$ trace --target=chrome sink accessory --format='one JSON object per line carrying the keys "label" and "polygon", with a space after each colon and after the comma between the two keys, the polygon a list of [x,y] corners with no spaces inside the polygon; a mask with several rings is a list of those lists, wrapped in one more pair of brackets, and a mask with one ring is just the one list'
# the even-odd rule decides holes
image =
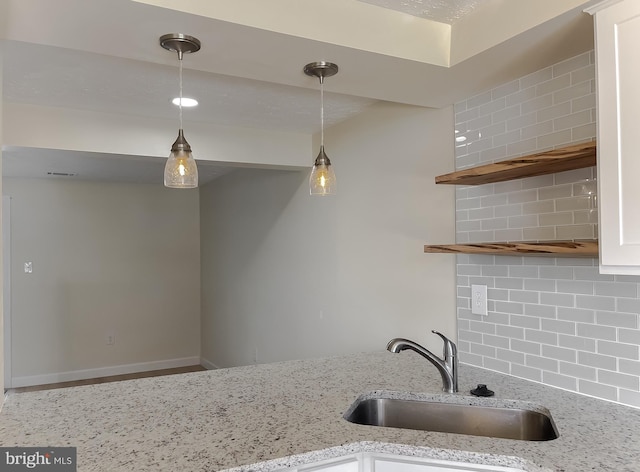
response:
{"label": "chrome sink accessory", "polygon": [[457,349],[455,344],[443,334],[432,329],[432,333],[441,337],[444,343],[443,350],[443,359],[441,359],[422,346],[410,340],[402,338],[394,338],[388,343],[387,348],[390,352],[397,353],[407,349],[412,350],[424,357],[436,367],[441,375],[443,384],[442,391],[449,393],[453,393],[458,392],[457,359]]}

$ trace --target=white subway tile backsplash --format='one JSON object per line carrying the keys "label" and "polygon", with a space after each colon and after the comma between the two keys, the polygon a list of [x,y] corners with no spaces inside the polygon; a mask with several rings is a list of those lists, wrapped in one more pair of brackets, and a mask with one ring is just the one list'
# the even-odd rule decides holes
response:
{"label": "white subway tile backsplash", "polygon": [[594,324],[576,323],[576,334],[581,337],[605,340],[616,341],[617,337],[617,333],[615,328],[606,326],[599,326]]}
{"label": "white subway tile backsplash", "polygon": [[579,281],[575,281],[559,280],[556,285],[558,292],[578,294],[594,295],[594,282]]}
{"label": "white subway tile backsplash", "polygon": [[632,298],[636,299],[638,295],[638,285],[635,283],[613,282],[595,282],[595,294],[600,295],[617,297]]}
{"label": "white subway tile backsplash", "polygon": [[617,365],[617,361],[616,357],[608,356],[589,352],[581,351],[577,351],[579,364],[609,370],[615,371]]}
{"label": "white subway tile backsplash", "polygon": [[600,383],[614,386],[628,389],[638,391],[640,390],[640,379],[636,376],[619,373],[605,370],[599,370],[597,379]]}
{"label": "white subway tile backsplash", "polygon": [[616,401],[618,398],[617,394],[617,390],[615,387],[602,384],[586,380],[580,379],[578,381],[578,388],[581,393],[612,401]]}
{"label": "white subway tile backsplash", "polygon": [[623,359],[619,359],[619,366],[620,372],[640,377],[640,362],[638,361]]}
{"label": "white subway tile backsplash", "polygon": [[505,230],[496,230],[494,234],[495,238],[494,237],[495,241],[520,241],[524,238],[522,229],[509,229]]}
{"label": "white subway tile backsplash", "polygon": [[557,315],[556,316],[556,311],[559,307],[547,305],[529,304],[525,304],[524,308],[525,308],[524,314],[528,316],[533,316],[541,318],[546,318],[555,319]]}
{"label": "white subway tile backsplash", "polygon": [[[591,64],[590,57],[590,52],[586,52],[579,55],[569,59],[563,61],[556,64],[552,66],[553,76],[556,76],[569,73],[576,70],[583,68]],[[593,73],[595,74],[595,69]],[[591,78],[594,76],[592,74]]]}
{"label": "white subway tile backsplash", "polygon": [[525,362],[526,366],[540,369],[544,371],[554,372],[558,372],[558,361],[534,355],[527,354],[525,357]]}
{"label": "white subway tile backsplash", "polygon": [[597,340],[597,352],[600,354],[635,360],[639,360],[639,346],[630,344],[600,340]]}
{"label": "white subway tile backsplash", "polygon": [[497,335],[512,339],[524,339],[524,328],[514,327],[516,326],[512,326],[496,325],[496,335]]}
{"label": "white subway tile backsplash", "polygon": [[597,296],[583,295],[576,295],[576,306],[579,308],[583,308],[599,310],[605,310],[614,311],[615,309],[616,299],[612,297]]}
{"label": "white subway tile backsplash", "polygon": [[[511,131],[533,125],[542,120],[538,120],[536,112],[530,112],[526,114],[522,114],[519,116],[514,118],[507,121],[507,130]],[[517,106],[520,111],[520,103]]]}
{"label": "white subway tile backsplash", "polygon": [[572,225],[568,225],[556,226],[556,236],[558,240],[568,240],[591,239],[595,237],[596,233],[595,229],[593,225],[583,224],[576,224]]}
{"label": "white subway tile backsplash", "polygon": [[540,303],[546,305],[554,305],[558,307],[575,307],[575,297],[573,294],[559,293],[546,292],[542,292],[540,295]]}
{"label": "white subway tile backsplash", "polygon": [[483,363],[484,361],[483,367],[487,369],[499,372],[506,374],[510,374],[510,368],[511,366],[509,362],[504,361],[493,358],[487,357],[483,357]]}
{"label": "white subway tile backsplash", "polygon": [[520,79],[520,85],[523,90],[528,87],[532,87],[542,82],[549,80],[553,77],[553,71],[552,67],[548,67],[537,71],[521,78]]}
{"label": "white subway tile backsplash", "polygon": [[[571,101],[562,103],[544,108],[536,112],[536,122],[551,122],[552,127],[554,119],[569,115],[571,112]],[[553,130],[550,130],[545,133],[540,134],[547,134]]]}
{"label": "white subway tile backsplash", "polygon": [[[556,280],[532,279],[524,279],[524,290],[541,291],[550,292],[556,290]],[[542,267],[535,266],[539,273]]]}
{"label": "white subway tile backsplash", "polygon": [[578,98],[592,93],[592,85],[590,81],[586,81],[581,83],[571,86],[553,93],[553,103],[556,104]]}
{"label": "white subway tile backsplash", "polygon": [[567,321],[587,323],[595,323],[595,312],[591,310],[582,309],[578,308],[558,307],[558,314],[557,319]]}
{"label": "white subway tile backsplash", "polygon": [[540,297],[540,293],[532,291],[516,290],[511,290],[507,293],[509,293],[509,300],[514,302],[533,303],[539,303]]}
{"label": "white subway tile backsplash", "polygon": [[549,94],[556,91],[564,89],[571,85],[571,78],[570,74],[564,74],[556,77],[548,81],[542,82],[535,86],[536,96],[540,96]]}
{"label": "white subway tile backsplash", "polygon": [[485,334],[483,337],[484,344],[498,348],[509,349],[510,345],[510,339],[506,337],[489,334]]}
{"label": "white subway tile backsplash", "polygon": [[[492,118],[492,123],[504,122],[508,122],[514,118],[520,117],[520,104],[515,105],[509,106],[493,113]],[[581,102],[578,106],[585,106]],[[592,108],[590,107],[585,107],[586,108]]]}
{"label": "white subway tile backsplash", "polygon": [[558,343],[558,336],[556,333],[536,330],[526,329],[525,332],[525,340],[534,342],[542,344],[557,345]]}
{"label": "white subway tile backsplash", "polygon": [[542,355],[550,358],[573,363],[576,363],[577,356],[577,352],[574,350],[561,347],[554,346],[548,345],[541,345],[542,351]]}
{"label": "white subway tile backsplash", "polygon": [[[507,152],[507,145],[502,145],[504,146],[499,146],[484,150],[484,151],[480,152],[480,161],[483,163],[489,163],[507,158],[508,157]],[[491,186],[487,186],[485,187],[491,188]]]}
{"label": "white subway tile backsplash", "polygon": [[[507,96],[506,99],[506,103],[507,107],[515,105],[521,106],[521,104],[534,98],[535,98],[535,87],[523,87],[520,91]],[[521,108],[521,112],[523,115],[529,112],[523,112]]]}
{"label": "white subway tile backsplash", "polygon": [[511,374],[517,377],[530,380],[537,382],[541,382],[542,376],[542,370],[516,364],[512,364],[511,369]]}
{"label": "white subway tile backsplash", "polygon": [[479,116],[487,115],[488,114],[492,114],[495,112],[502,110],[506,108],[506,102],[505,98],[498,98],[478,107],[478,112]]}
{"label": "white subway tile backsplash", "polygon": [[[618,341],[620,342],[632,344],[640,345],[640,330],[636,329],[618,329]],[[637,319],[636,324],[637,326]]]}
{"label": "white subway tile backsplash", "polygon": [[543,383],[549,385],[567,390],[576,391],[577,385],[577,379],[573,377],[563,375],[552,372],[547,371],[543,371]]}
{"label": "white subway tile backsplash", "polygon": [[622,312],[632,313],[636,313],[636,314],[640,313],[640,299],[635,298],[631,299],[627,298],[618,298],[616,303],[617,311]]}
{"label": "white subway tile backsplash", "polygon": [[535,329],[540,329],[541,325],[541,319],[533,316],[527,316],[516,314],[510,314],[510,324],[515,327]]}
{"label": "white subway tile backsplash", "polygon": [[572,128],[572,141],[577,142],[583,141],[588,139],[592,137],[596,134],[596,126],[595,122],[592,123]]}
{"label": "white subway tile backsplash", "polygon": [[522,140],[532,139],[544,134],[548,134],[554,131],[554,122],[551,120],[522,128],[521,133]]}
{"label": "white subway tile backsplash", "polygon": [[556,131],[564,130],[569,128],[573,128],[588,124],[592,122],[591,110],[584,110],[553,120],[553,130]]}
{"label": "white subway tile backsplash", "polygon": [[530,100],[526,101],[521,104],[521,113],[526,114],[538,111],[542,109],[547,108],[553,105],[553,95],[549,94],[548,95],[538,96]]}
{"label": "white subway tile backsplash", "polygon": [[578,111],[595,109],[596,105],[596,94],[590,94],[585,96],[575,99],[571,101],[571,112],[578,112]]}
{"label": "white subway tile backsplash", "polygon": [[537,137],[537,145],[539,149],[549,149],[570,143],[572,138],[571,130],[564,130],[548,134]]}
{"label": "white subway tile backsplash", "polygon": [[[640,277],[600,274],[596,258],[457,256],[459,352],[461,361],[558,387],[640,408]],[[470,98],[454,106],[457,134],[466,137],[465,145],[455,145],[456,169],[552,149],[568,144],[594,140],[596,133],[594,52],[590,51]],[[598,213],[594,197],[597,192],[595,167],[474,187],[463,187],[456,191],[456,241],[463,242],[588,239],[597,237]],[[470,313],[470,284],[488,285],[489,316],[481,317]]]}
{"label": "white subway tile backsplash", "polygon": [[565,362],[559,362],[559,372],[565,375],[588,380],[597,381],[597,371],[595,368],[591,367],[582,366],[578,364]]}
{"label": "white subway tile backsplash", "polygon": [[637,391],[632,391],[623,389],[619,389],[619,396],[618,401],[624,404],[640,408],[640,393]]}
{"label": "white subway tile backsplash", "polygon": [[565,225],[569,225],[574,223],[574,213],[569,211],[559,212],[541,214],[538,217],[538,224],[541,226],[550,226]]}
{"label": "white subway tile backsplash", "polygon": [[596,68],[595,64],[591,64],[581,69],[574,70],[571,74],[571,85],[573,85],[592,80],[595,75]]}
{"label": "white subway tile backsplash", "polygon": [[[596,352],[596,343],[594,339],[589,339],[576,336],[573,335],[559,334],[558,343],[559,341],[559,346],[578,350],[583,351],[592,352]],[[544,328],[544,322],[543,325]]]}
{"label": "white subway tile backsplash", "polygon": [[[494,213],[496,217],[509,216],[517,216],[522,215],[523,209],[523,204],[512,204],[510,205],[504,205],[498,206],[494,208]],[[506,194],[499,194],[502,195],[506,197]]]}

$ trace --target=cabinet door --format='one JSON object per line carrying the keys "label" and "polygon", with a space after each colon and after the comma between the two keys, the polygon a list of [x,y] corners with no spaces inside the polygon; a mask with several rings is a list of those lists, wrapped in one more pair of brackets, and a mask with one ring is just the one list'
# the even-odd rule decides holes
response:
{"label": "cabinet door", "polygon": [[640,274],[640,139],[640,0],[624,0],[617,2],[609,0],[588,10],[595,15],[598,112],[598,176],[600,273],[627,274]]}

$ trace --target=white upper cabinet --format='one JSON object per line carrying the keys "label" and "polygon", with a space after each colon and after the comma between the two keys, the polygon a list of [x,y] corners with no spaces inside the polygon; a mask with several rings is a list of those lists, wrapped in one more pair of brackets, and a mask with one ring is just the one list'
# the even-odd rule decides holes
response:
{"label": "white upper cabinet", "polygon": [[598,174],[600,272],[612,274],[640,274],[640,0],[607,0],[587,10],[595,19],[598,114],[597,121],[598,125],[597,150]]}

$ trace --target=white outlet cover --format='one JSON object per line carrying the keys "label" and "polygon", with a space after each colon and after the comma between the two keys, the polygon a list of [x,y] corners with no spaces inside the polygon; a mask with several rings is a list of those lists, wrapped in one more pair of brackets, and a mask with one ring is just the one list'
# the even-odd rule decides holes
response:
{"label": "white outlet cover", "polygon": [[487,316],[487,285],[471,285],[471,308],[472,314]]}

